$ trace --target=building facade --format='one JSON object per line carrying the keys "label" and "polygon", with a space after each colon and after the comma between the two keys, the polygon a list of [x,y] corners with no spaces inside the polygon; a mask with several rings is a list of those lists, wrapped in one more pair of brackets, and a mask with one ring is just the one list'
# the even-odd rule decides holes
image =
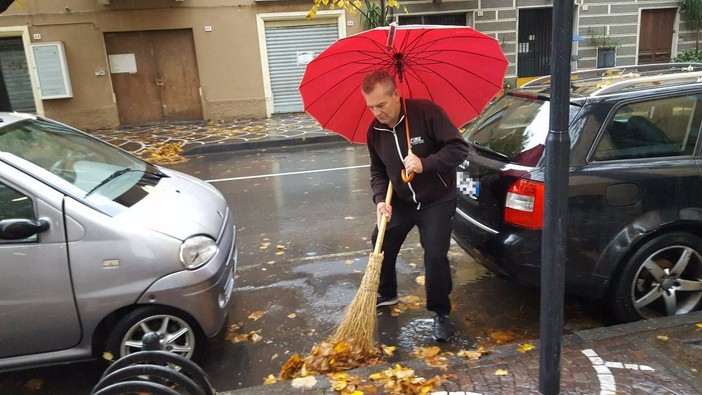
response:
{"label": "building facade", "polygon": [[[0,86],[0,103],[7,109],[39,113],[81,128],[109,128],[121,125],[182,121],[265,117],[281,113],[303,111],[297,88],[306,64],[336,39],[362,31],[361,18],[338,9],[321,11],[311,20],[305,19],[313,0],[63,0],[16,0],[15,4],[0,16]],[[680,15],[680,1],[618,0],[607,2],[577,0],[574,6],[573,69],[612,65],[625,65],[669,61],[679,50],[694,47],[695,33],[687,29]],[[541,0],[406,0],[403,4],[408,12],[394,11],[399,24],[455,24],[471,26],[498,39],[510,63],[506,81],[511,86],[549,72],[552,2]]]}

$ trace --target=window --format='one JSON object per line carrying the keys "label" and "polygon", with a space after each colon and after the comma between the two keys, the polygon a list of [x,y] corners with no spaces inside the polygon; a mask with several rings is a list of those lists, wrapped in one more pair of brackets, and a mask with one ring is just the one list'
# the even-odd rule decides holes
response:
{"label": "window", "polygon": [[[35,216],[33,206],[33,201],[25,195],[0,182],[0,221],[10,219],[27,219],[34,220]],[[37,236],[34,235],[21,241],[37,241]],[[0,240],[0,244],[7,243],[16,243],[17,240]]]}
{"label": "window", "polygon": [[602,135],[594,154],[594,160],[611,160],[692,155],[698,137],[700,124],[700,112],[698,106],[699,96],[692,95],[627,104],[619,108]]}

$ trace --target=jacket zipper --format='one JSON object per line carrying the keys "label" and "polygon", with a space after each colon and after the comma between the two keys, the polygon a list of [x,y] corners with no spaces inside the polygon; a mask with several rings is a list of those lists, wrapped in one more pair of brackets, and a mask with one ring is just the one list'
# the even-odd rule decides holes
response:
{"label": "jacket zipper", "polygon": [[[402,116],[395,125],[392,130],[388,129],[375,128],[376,130],[390,132],[392,133],[395,140],[397,152],[401,162],[403,161],[403,159],[400,146],[399,147],[399,142],[395,128],[404,120],[405,116],[406,115],[402,115]],[[417,202],[416,194],[410,182],[406,183],[412,194],[412,199],[417,205],[417,210],[420,210],[421,206],[421,202]],[[410,143],[408,140],[408,146]]]}

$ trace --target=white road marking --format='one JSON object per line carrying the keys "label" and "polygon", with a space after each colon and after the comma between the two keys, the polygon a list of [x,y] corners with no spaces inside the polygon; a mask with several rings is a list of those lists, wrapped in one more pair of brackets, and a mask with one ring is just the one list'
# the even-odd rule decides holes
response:
{"label": "white road marking", "polygon": [[613,374],[610,368],[646,371],[654,371],[654,369],[646,365],[631,364],[627,363],[604,361],[593,349],[588,349],[580,351],[590,360],[593,367],[597,373],[600,384],[600,395],[616,395],[616,382]]}
{"label": "white road marking", "polygon": [[230,181],[246,180],[251,179],[264,178],[285,176],[317,173],[324,172],[337,171],[355,169],[362,168],[366,168],[371,165],[358,165],[356,166],[352,166],[322,169],[301,171],[281,173],[274,173],[258,175],[237,177],[226,178],[207,180],[206,182],[212,183]]}

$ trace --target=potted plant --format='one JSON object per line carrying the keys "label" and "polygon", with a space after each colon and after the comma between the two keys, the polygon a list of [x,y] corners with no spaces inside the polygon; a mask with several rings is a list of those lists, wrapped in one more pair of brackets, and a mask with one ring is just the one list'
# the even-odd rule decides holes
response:
{"label": "potted plant", "polygon": [[591,31],[587,39],[587,45],[597,48],[597,68],[610,67],[615,66],[616,52],[617,47],[621,46],[621,41],[618,39],[611,36],[605,32],[601,33],[595,33]]}

